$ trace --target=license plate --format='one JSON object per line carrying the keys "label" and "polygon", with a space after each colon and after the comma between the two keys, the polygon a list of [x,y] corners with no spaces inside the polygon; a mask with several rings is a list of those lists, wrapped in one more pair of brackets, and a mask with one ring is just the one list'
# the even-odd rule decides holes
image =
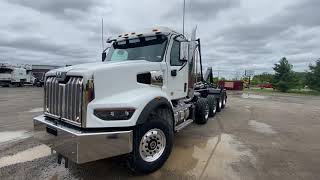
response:
{"label": "license plate", "polygon": [[46,129],[47,133],[51,134],[55,136],[57,136],[57,129],[56,129],[52,127],[47,126]]}

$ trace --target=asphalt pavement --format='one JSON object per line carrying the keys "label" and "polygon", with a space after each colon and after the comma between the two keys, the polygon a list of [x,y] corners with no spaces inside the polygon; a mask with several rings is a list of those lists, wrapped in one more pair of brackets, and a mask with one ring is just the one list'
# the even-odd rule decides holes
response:
{"label": "asphalt pavement", "polygon": [[320,97],[314,96],[296,96],[273,94],[250,94],[239,92],[230,92],[227,106],[206,124],[202,125],[193,124],[175,135],[173,150],[168,160],[161,169],[149,175],[139,176],[132,174],[126,165],[125,156],[96,161],[81,165],[72,163],[68,169],[61,165],[57,164],[56,154],[46,146],[42,145],[32,138],[32,117],[42,113],[43,99],[43,88],[23,87],[25,88],[0,88],[0,179],[141,179],[228,179],[232,180],[243,179],[260,179],[264,180],[275,179],[287,180],[298,179],[320,179]]}

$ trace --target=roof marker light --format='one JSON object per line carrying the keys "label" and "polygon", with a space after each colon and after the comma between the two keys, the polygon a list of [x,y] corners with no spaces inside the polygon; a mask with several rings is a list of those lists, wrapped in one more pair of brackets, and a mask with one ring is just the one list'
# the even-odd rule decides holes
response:
{"label": "roof marker light", "polygon": [[135,35],[137,33],[133,32],[132,31],[131,35]]}
{"label": "roof marker light", "polygon": [[160,30],[158,29],[153,29],[152,31],[154,32],[158,32]]}

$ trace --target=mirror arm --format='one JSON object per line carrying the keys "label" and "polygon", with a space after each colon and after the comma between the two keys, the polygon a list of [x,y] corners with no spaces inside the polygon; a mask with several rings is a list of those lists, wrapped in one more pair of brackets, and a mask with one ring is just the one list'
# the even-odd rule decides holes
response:
{"label": "mirror arm", "polygon": [[178,71],[180,71],[187,65],[187,61],[184,61],[184,63]]}
{"label": "mirror arm", "polygon": [[105,52],[111,47],[107,47],[102,51]]}
{"label": "mirror arm", "polygon": [[188,41],[186,37],[184,35],[180,34],[178,35],[177,35],[172,39],[177,40],[178,37],[181,37],[186,40],[183,41],[187,42]]}

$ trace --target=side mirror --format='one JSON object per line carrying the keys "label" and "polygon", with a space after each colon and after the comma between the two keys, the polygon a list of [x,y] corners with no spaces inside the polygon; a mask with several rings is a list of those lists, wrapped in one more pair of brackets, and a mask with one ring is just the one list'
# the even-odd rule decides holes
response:
{"label": "side mirror", "polygon": [[102,52],[102,62],[104,62],[106,58],[106,52],[104,52],[106,51]]}
{"label": "side mirror", "polygon": [[110,47],[108,47],[104,49],[101,55],[102,55],[102,62],[104,62],[106,58],[107,54],[106,52],[109,48],[110,50]]}
{"label": "side mirror", "polygon": [[181,42],[180,43],[180,61],[188,61],[189,53],[189,42],[183,41]]}

